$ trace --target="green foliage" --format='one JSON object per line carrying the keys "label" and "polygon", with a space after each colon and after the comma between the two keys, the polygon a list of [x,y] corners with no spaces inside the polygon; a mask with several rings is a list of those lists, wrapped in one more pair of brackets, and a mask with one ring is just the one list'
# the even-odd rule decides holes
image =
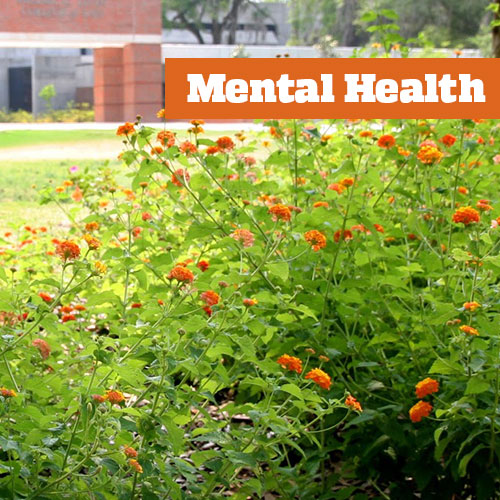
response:
{"label": "green foliage", "polygon": [[375,21],[382,19],[386,13],[387,24],[396,23],[400,29],[399,34],[403,39],[417,39],[421,33],[433,46],[442,48],[483,47],[482,41],[477,39],[483,30],[487,29],[492,17],[486,10],[491,0],[480,0],[472,2],[468,0],[423,0],[416,2],[412,0],[378,0],[374,1],[362,0],[289,0],[292,29],[292,43],[316,44],[320,36],[327,34],[338,40],[340,46],[362,46],[367,43],[380,42],[377,32],[367,28],[366,23],[374,22],[373,26],[381,26]]}
{"label": "green foliage", "polygon": [[[294,120],[265,122],[269,130],[258,137],[206,138],[196,126],[188,142],[137,124],[123,136],[127,144],[119,165],[84,166],[41,192],[41,203],[60,206],[72,224],[50,232],[41,220],[1,237],[0,344],[1,371],[0,498],[220,498],[230,492],[234,498],[470,498],[499,498],[500,365],[498,281],[500,263],[498,122],[466,120],[359,122],[330,121],[311,123]],[[417,396],[416,385],[429,377],[440,385]],[[420,399],[433,407],[416,419],[414,406]]]}
{"label": "green foliage", "polygon": [[94,111],[88,103],[76,104],[70,100],[64,109],[54,109],[49,105],[44,113],[39,114],[36,118],[30,112],[22,110],[12,111],[7,111],[4,109],[0,109],[0,122],[15,123],[50,122],[90,122],[94,121]]}
{"label": "green foliage", "polygon": [[50,110],[52,109],[52,101],[55,96],[56,96],[56,92],[55,88],[53,84],[48,84],[41,89],[38,95],[45,101],[47,109]]}

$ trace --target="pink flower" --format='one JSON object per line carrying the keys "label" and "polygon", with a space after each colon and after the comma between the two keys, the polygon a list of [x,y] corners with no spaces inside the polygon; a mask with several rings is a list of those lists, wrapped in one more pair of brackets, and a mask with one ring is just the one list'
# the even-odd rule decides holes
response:
{"label": "pink flower", "polygon": [[495,165],[496,165],[500,164],[500,154],[496,154],[498,155],[494,156],[493,161]]}

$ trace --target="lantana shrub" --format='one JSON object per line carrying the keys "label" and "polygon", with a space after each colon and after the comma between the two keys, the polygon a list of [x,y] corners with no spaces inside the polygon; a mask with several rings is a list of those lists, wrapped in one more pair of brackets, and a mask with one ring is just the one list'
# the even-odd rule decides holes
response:
{"label": "lantana shrub", "polygon": [[500,238],[498,122],[490,121],[265,121],[265,132],[205,139],[202,120],[193,120],[188,140],[179,140],[175,133],[127,122],[116,131],[124,143],[121,166],[84,170],[72,166],[65,184],[42,191],[42,202],[60,205],[72,227],[48,229],[40,221],[1,236],[0,346],[0,497],[37,499],[74,498],[123,499],[294,498],[499,498],[499,306]]}

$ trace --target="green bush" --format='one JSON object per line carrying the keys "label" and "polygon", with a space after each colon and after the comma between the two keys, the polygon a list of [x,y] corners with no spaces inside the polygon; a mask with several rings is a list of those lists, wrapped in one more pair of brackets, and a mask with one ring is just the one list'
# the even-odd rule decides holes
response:
{"label": "green bush", "polygon": [[87,103],[76,104],[71,100],[64,109],[58,110],[51,109],[44,113],[39,115],[35,118],[32,113],[23,110],[13,111],[8,111],[4,109],[0,109],[0,122],[13,123],[53,122],[90,122],[94,121],[94,112],[92,107]]}
{"label": "green bush", "polygon": [[189,141],[179,141],[174,134],[128,123],[117,130],[126,144],[121,166],[105,165],[98,171],[72,167],[65,182],[42,191],[42,203],[56,203],[72,222],[71,228],[49,231],[39,221],[2,237],[0,280],[0,357],[4,368],[0,373],[0,498],[207,499],[224,498],[344,499],[389,498],[400,499],[499,498],[500,417],[499,304],[500,240],[498,121],[458,120],[327,121],[315,123],[293,120],[265,122],[268,132],[257,138],[239,134],[214,141],[204,138],[200,121],[193,123]]}

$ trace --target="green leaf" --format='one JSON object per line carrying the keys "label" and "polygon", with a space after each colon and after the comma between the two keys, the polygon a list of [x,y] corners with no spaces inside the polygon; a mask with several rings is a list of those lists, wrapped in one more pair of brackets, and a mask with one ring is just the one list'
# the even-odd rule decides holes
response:
{"label": "green leaf", "polygon": [[486,445],[482,444],[478,444],[472,451],[467,454],[461,459],[459,463],[458,470],[460,477],[464,477],[466,475],[466,471],[468,464],[475,454],[482,449],[486,448]]}
{"label": "green leaf", "polygon": [[486,391],[490,389],[491,384],[483,380],[478,377],[473,377],[468,381],[465,393],[466,395],[475,394],[479,394]]}
{"label": "green leaf", "polygon": [[430,375],[434,373],[440,374],[455,374],[463,371],[460,365],[456,363],[440,359],[436,359],[429,370]]}
{"label": "green leaf", "polygon": [[289,383],[284,385],[280,387],[281,390],[290,394],[302,400],[303,400],[303,396],[301,390],[297,385]]}
{"label": "green leaf", "polygon": [[288,280],[289,272],[289,267],[288,263],[284,262],[278,262],[276,263],[271,263],[267,265],[270,274],[279,278],[284,281]]}
{"label": "green leaf", "polygon": [[257,466],[257,462],[255,458],[252,454],[230,450],[226,452],[226,453],[230,461],[234,464],[240,466],[247,466],[253,468]]}

